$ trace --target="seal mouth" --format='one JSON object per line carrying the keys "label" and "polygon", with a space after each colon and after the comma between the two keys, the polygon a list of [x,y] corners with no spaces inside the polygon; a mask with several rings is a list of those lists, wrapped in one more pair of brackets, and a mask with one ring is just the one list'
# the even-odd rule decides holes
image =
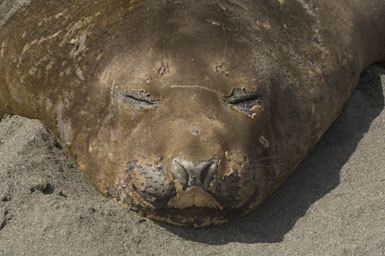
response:
{"label": "seal mouth", "polygon": [[258,168],[249,160],[245,156],[241,162],[230,161],[223,165],[213,158],[195,163],[179,157],[170,159],[168,168],[165,168],[163,163],[158,162],[150,165],[132,161],[127,164],[126,178],[119,181],[116,192],[111,195],[132,209],[149,218],[176,225],[197,227],[211,225],[221,224],[231,219],[249,212],[250,204],[256,201],[259,195],[256,173]]}
{"label": "seal mouth", "polygon": [[171,198],[168,202],[168,206],[173,208],[182,209],[190,207],[202,207],[218,209],[222,210],[223,208],[210,194],[201,187],[197,186],[193,186],[181,191],[175,196]]}

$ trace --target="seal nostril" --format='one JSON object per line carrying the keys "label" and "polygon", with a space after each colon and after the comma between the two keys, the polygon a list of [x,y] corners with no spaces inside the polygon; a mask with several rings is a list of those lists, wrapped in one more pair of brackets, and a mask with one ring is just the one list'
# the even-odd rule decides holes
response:
{"label": "seal nostril", "polygon": [[216,174],[218,167],[216,162],[214,161],[216,160],[211,159],[207,165],[203,170],[201,173],[201,178],[202,184],[206,190],[208,190],[213,179],[215,174]]}
{"label": "seal nostril", "polygon": [[179,182],[183,187],[184,189],[187,185],[188,179],[188,175],[186,171],[184,166],[179,162],[178,163],[178,159],[173,159],[172,158],[170,167],[171,166],[170,170],[172,175],[174,179],[175,180],[179,181]]}
{"label": "seal nostril", "polygon": [[200,186],[207,190],[209,187],[217,171],[218,166],[215,160],[211,159],[208,161],[203,161],[196,165],[193,162],[187,161],[181,158],[175,158],[171,160],[171,171],[173,178],[177,181],[182,185],[184,190],[186,187],[195,186]]}
{"label": "seal nostril", "polygon": [[205,179],[207,176],[209,172],[209,167],[206,167],[201,173],[200,177],[202,182],[203,184],[205,180]]}

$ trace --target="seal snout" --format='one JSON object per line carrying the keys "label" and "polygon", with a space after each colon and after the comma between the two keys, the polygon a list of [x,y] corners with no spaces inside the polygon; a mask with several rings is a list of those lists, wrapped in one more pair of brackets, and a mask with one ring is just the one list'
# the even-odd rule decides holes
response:
{"label": "seal snout", "polygon": [[211,183],[213,182],[218,170],[218,165],[216,159],[211,159],[207,161],[202,161],[196,164],[193,162],[180,158],[172,158],[170,161],[170,171],[176,191],[176,196],[170,199],[168,203],[168,206],[175,209],[185,209],[191,207],[203,207],[215,209],[224,209],[216,200],[210,190]]}
{"label": "seal snout", "polygon": [[215,159],[211,159],[207,161],[202,161],[196,165],[192,162],[186,160],[182,158],[173,158],[170,162],[170,171],[174,180],[174,183],[179,183],[185,191],[188,187],[197,186],[204,188],[206,190],[208,190],[212,181],[213,181],[215,175],[218,169],[218,165]]}
{"label": "seal snout", "polygon": [[[248,209],[248,203],[257,199],[260,194],[259,186],[261,177],[262,169],[256,165],[253,160],[247,158],[244,154],[235,151],[227,152],[224,161],[220,156],[203,160],[191,160],[194,158],[176,157],[161,157],[150,160],[135,160],[127,162],[126,178],[118,180],[118,199],[133,209],[148,217],[180,225],[193,225],[203,226],[224,221],[244,209]],[[194,159],[203,159],[199,157]]]}

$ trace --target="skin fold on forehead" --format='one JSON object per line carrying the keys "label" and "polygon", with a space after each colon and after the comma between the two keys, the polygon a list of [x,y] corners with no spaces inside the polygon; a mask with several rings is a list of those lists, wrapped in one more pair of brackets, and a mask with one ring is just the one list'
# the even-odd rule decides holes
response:
{"label": "skin fold on forehead", "polygon": [[[254,80],[258,70],[253,53],[252,39],[248,37],[246,33],[232,34],[219,20],[216,22],[207,20],[203,17],[183,20],[185,24],[179,24],[177,18],[171,17],[150,27],[145,27],[140,30],[134,29],[136,24],[132,25],[128,32],[133,37],[116,37],[111,45],[110,51],[115,51],[114,42],[119,49],[120,55],[113,55],[111,60],[108,60],[108,64],[103,71],[103,80],[108,80],[106,87],[110,86],[111,80],[117,83],[124,80],[124,85],[148,90],[163,96],[167,93],[167,88],[176,85],[196,85],[217,91],[223,94],[229,94],[233,88],[242,87],[250,89],[255,88],[259,84]],[[121,41],[125,42],[123,50]]]}

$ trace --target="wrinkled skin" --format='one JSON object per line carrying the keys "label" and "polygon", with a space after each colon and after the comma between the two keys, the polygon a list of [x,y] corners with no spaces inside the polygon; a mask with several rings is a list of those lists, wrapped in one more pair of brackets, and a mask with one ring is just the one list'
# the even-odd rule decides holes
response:
{"label": "wrinkled skin", "polygon": [[6,0],[0,10],[3,15],[0,26],[0,115],[7,113],[40,119],[57,137],[85,175],[103,194],[114,198],[130,208],[150,218],[178,225],[199,226],[224,223],[230,219],[245,214],[259,205],[290,175],[335,119],[350,96],[358,80],[360,71],[372,63],[385,60],[385,34],[381,30],[385,25],[385,2],[378,0],[358,0],[348,5],[342,0],[314,1],[293,0],[183,1],[130,1],[116,0],[100,1],[72,0],[64,2],[32,0],[24,6],[14,9],[10,8],[11,2]]}

